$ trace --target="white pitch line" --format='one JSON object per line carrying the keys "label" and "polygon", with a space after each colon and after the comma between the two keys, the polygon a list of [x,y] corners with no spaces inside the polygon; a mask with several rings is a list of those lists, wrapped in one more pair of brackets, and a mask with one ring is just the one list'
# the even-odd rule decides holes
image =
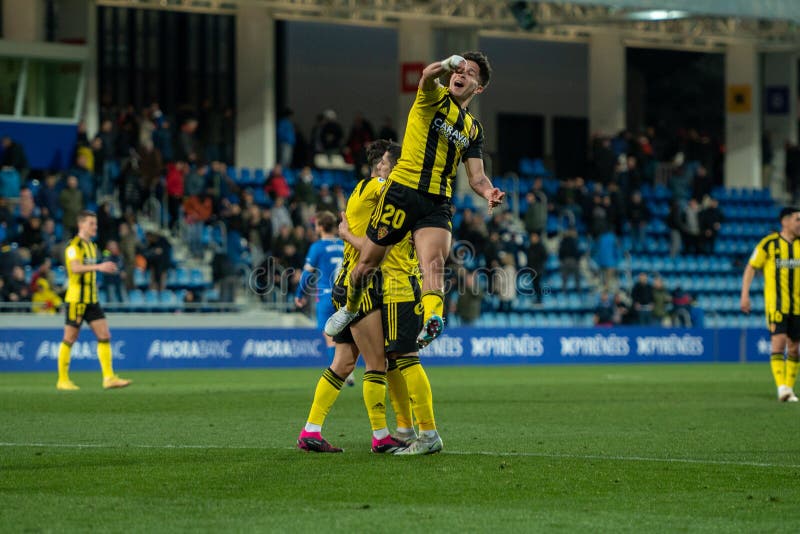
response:
{"label": "white pitch line", "polygon": [[[800,468],[800,464],[783,464],[759,462],[694,459],[690,458],[667,458],[632,456],[594,455],[584,455],[560,453],[517,452],[497,451],[459,451],[445,450],[441,454],[450,455],[473,456],[520,457],[588,460],[650,462],[740,466],[774,468]],[[270,449],[266,447],[248,446],[224,445],[166,444],[157,445],[143,444],[80,444],[32,442],[28,443],[0,442],[0,447],[32,447],[55,448],[93,449],[116,448],[149,449],[200,450],[237,450]],[[295,447],[286,447],[285,450],[295,450]]]}

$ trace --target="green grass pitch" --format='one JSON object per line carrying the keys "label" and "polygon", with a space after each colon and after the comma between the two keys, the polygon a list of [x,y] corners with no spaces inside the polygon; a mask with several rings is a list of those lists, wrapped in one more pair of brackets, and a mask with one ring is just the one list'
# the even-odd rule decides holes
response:
{"label": "green grass pitch", "polygon": [[121,373],[136,380],[132,388],[103,392],[98,373],[72,373],[82,391],[68,393],[55,391],[55,374],[0,373],[0,532],[106,531],[110,532],[395,531],[469,532],[500,531],[525,532],[784,532],[799,528],[800,405],[775,402],[768,364],[759,364],[428,368],[445,453],[423,457],[390,457],[368,453],[370,431],[359,387],[344,389],[326,424],[324,435],[346,452],[338,455],[308,454],[294,449],[295,439],[305,419],[320,370],[157,371]]}

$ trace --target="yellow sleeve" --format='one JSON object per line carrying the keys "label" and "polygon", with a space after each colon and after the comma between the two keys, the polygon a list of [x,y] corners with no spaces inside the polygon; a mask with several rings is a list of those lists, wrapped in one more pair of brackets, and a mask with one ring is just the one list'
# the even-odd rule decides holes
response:
{"label": "yellow sleeve", "polygon": [[421,88],[418,89],[415,101],[415,106],[429,106],[438,105],[447,94],[449,90],[443,86],[437,85],[437,87],[430,91],[426,91]]}
{"label": "yellow sleeve", "polygon": [[766,248],[766,243],[771,239],[771,235],[761,240],[753,251],[748,262],[752,267],[759,270],[763,268],[768,258],[768,254]]}

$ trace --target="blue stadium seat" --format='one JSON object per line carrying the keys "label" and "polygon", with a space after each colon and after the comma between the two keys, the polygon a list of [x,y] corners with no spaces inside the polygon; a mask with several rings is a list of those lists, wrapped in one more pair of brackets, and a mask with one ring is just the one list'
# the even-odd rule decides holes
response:
{"label": "blue stadium seat", "polygon": [[145,302],[144,299],[144,295],[142,291],[138,289],[134,289],[128,292],[128,299],[129,305],[132,311],[143,311]]}
{"label": "blue stadium seat", "polygon": [[181,307],[183,301],[179,301],[175,292],[169,290],[165,290],[160,292],[159,297],[159,301],[161,306],[172,310]]}
{"label": "blue stadium seat", "polygon": [[147,272],[141,269],[136,268],[134,271],[134,286],[138,288],[144,288],[148,286],[149,282]]}
{"label": "blue stadium seat", "polygon": [[252,183],[252,178],[251,169],[247,168],[241,168],[239,174],[238,179],[238,183],[243,185]]}
{"label": "blue stadium seat", "polygon": [[260,169],[255,169],[253,177],[253,184],[259,186],[263,186],[266,182],[266,178],[264,170],[259,168]]}
{"label": "blue stadium seat", "polygon": [[21,178],[19,172],[13,168],[11,169],[4,169],[0,170],[0,197],[7,198],[17,198],[20,196],[21,182]]}
{"label": "blue stadium seat", "polygon": [[206,282],[205,278],[201,269],[197,268],[193,268],[190,272],[190,278],[189,287],[206,287]]}
{"label": "blue stadium seat", "polygon": [[156,311],[161,307],[160,304],[159,292],[153,289],[149,289],[144,292],[144,302],[147,307],[152,311]]}

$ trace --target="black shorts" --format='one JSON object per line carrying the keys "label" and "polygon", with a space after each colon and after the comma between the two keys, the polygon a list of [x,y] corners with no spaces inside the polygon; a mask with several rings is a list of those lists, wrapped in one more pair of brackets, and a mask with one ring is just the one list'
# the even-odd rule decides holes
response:
{"label": "black shorts", "polygon": [[800,315],[784,314],[780,312],[769,312],[767,315],[768,328],[771,334],[786,334],[788,338],[794,341],[800,340]]}
{"label": "black shorts", "polygon": [[[350,323],[351,326],[356,323],[371,312],[381,309],[382,304],[381,274],[379,270],[375,275],[370,285],[363,295],[360,308],[357,315]],[[335,308],[338,309],[345,306],[347,301],[347,287],[339,284],[333,286],[332,295],[332,301]],[[354,339],[350,330],[349,326],[333,337],[334,342],[339,343],[354,343]]]}
{"label": "black shorts", "polygon": [[407,234],[421,228],[434,227],[452,231],[452,203],[448,197],[431,195],[392,181],[387,180],[371,218],[366,233],[370,240],[381,246],[387,246],[399,243]]}
{"label": "black shorts", "polygon": [[81,324],[85,321],[90,324],[96,320],[105,319],[105,315],[103,310],[99,303],[66,303],[65,309],[66,315],[65,325],[80,328]]}
{"label": "black shorts", "polygon": [[385,340],[385,352],[388,354],[392,353],[403,354],[418,352],[417,339],[423,325],[423,306],[420,300],[415,301],[384,303],[382,309],[382,317]]}

